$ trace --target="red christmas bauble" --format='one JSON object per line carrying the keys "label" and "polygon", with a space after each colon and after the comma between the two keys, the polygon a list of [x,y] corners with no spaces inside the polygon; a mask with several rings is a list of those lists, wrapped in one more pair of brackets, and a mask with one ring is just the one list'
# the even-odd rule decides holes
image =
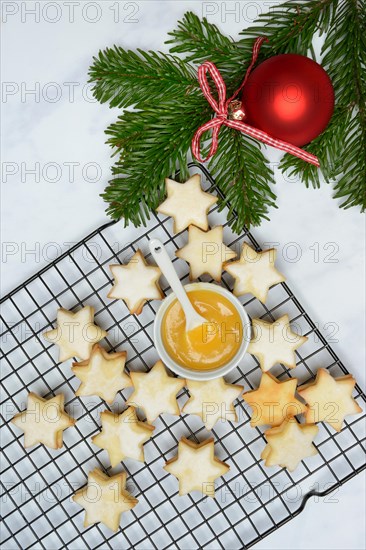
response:
{"label": "red christmas bauble", "polygon": [[262,63],[251,73],[243,90],[242,102],[245,115],[244,122],[260,129],[274,137],[288,142],[297,146],[302,146],[308,143],[324,131],[333,113],[334,107],[334,92],[331,80],[325,71],[319,64],[304,56],[296,54],[281,54],[268,59]]}

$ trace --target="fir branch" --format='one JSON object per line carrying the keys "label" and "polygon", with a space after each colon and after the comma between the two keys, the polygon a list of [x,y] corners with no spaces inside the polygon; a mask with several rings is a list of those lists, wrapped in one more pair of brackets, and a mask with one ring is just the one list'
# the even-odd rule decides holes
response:
{"label": "fir branch", "polygon": [[[339,145],[344,143],[347,137],[347,131],[350,118],[349,110],[337,106],[331,120],[325,131],[308,145],[303,147],[303,149],[317,156],[320,162],[321,170],[327,181],[334,180],[339,173],[342,165],[339,153]],[[287,172],[290,177],[296,176],[301,179],[307,187],[319,188],[321,183],[319,169],[315,166],[289,154],[285,154],[281,161],[280,166],[282,170]]]}
{"label": "fir branch", "polygon": [[[160,53],[140,51],[136,53],[115,47],[99,54],[90,70],[90,80],[95,83],[94,94],[100,102],[109,102],[111,106],[139,108],[138,112],[126,112],[108,129],[109,141],[119,159],[113,169],[113,178],[102,197],[109,203],[108,212],[115,218],[123,217],[137,225],[145,223],[151,209],[155,208],[163,198],[165,177],[180,168],[182,181],[188,176],[186,164],[192,137],[196,129],[214,115],[198,87],[195,69],[190,63],[201,63],[208,58],[215,63],[223,74],[229,91],[238,87],[251,57],[254,36],[266,35],[271,43],[262,45],[261,59],[274,53],[291,52],[314,55],[312,41],[314,33],[328,32],[324,48],[324,63],[334,81],[338,104],[329,128],[305,148],[319,157],[324,174],[329,178],[344,172],[336,186],[336,196],[344,198],[343,206],[361,205],[365,209],[366,161],[364,153],[366,147],[365,64],[366,46],[364,33],[366,12],[363,0],[297,0],[286,2],[260,18],[258,24],[244,31],[240,40],[236,42],[222,34],[215,25],[188,12],[170,35],[171,52],[183,55],[185,59]],[[261,144],[223,126],[220,135],[219,150],[209,165],[219,187],[227,195],[220,208],[230,203],[230,216],[235,210],[237,217],[232,220],[234,231],[241,231],[244,224],[259,224],[262,218],[267,218],[268,209],[275,204],[275,196],[272,190],[273,174],[260,150]],[[281,167],[304,178],[306,185],[319,186],[319,173],[314,167],[296,158],[285,155]]]}
{"label": "fir branch", "polygon": [[93,58],[94,62],[89,71],[89,82],[95,82],[93,93],[94,97],[102,103],[109,102],[110,107],[129,107],[134,106],[140,108],[152,103],[157,103],[167,97],[175,98],[179,97],[183,98],[185,94],[194,89],[198,89],[198,85],[195,71],[189,64],[174,56],[148,51],[137,50],[137,53],[115,46],[99,52],[99,56]]}
{"label": "fir branch", "polygon": [[173,45],[170,49],[170,53],[178,53],[183,54],[186,61],[200,64],[208,60],[218,65],[222,70],[230,71],[237,68],[237,64],[243,65],[242,55],[235,42],[228,37],[221,33],[217,26],[211,23],[205,18],[201,19],[192,12],[187,12],[184,16],[182,20],[178,22],[176,30],[168,33],[172,38],[164,43]]}
{"label": "fir branch", "polygon": [[165,191],[165,178],[179,169],[182,182],[188,177],[187,160],[193,134],[198,127],[210,117],[210,108],[204,97],[191,95],[183,102],[170,99],[157,107],[153,104],[142,111],[134,112],[126,112],[106,131],[111,137],[108,142],[122,153],[112,171],[113,177],[102,196],[109,205],[107,212],[115,219],[124,217],[126,225],[130,220],[137,226],[144,224],[149,217],[149,211],[156,208],[163,199]]}
{"label": "fir branch", "polygon": [[248,48],[253,41],[253,39],[259,35],[266,35],[269,41],[267,47],[263,51],[267,56],[280,53],[296,53],[304,55],[311,53],[314,34],[318,31],[320,35],[326,32],[333,23],[335,6],[336,7],[339,0],[290,0],[276,7],[266,14],[261,14],[258,19],[255,25],[248,29],[244,29],[240,34],[244,37],[239,43],[242,48]]}
{"label": "fir branch", "polygon": [[366,4],[364,0],[340,0],[335,20],[327,36],[322,50],[324,66],[328,72],[334,86],[337,103],[346,106],[358,106],[363,112],[362,117],[365,117],[366,93]]}
{"label": "fir branch", "polygon": [[[360,206],[363,212],[366,207],[366,47],[366,6],[364,0],[343,0],[339,4],[332,21],[322,49],[324,67],[328,72],[334,87],[336,99],[336,108],[331,121],[324,133],[304,148],[319,157],[323,174],[327,180],[339,178],[335,186],[335,198],[343,198],[342,207]],[[291,174],[300,175],[307,186],[311,183],[315,186],[320,186],[319,174],[317,170],[301,160],[285,155],[280,166]]]}
{"label": "fir branch", "polygon": [[335,193],[334,198],[342,198],[341,207],[347,208],[359,206],[363,213],[366,209],[366,130],[361,124],[358,116],[354,115],[347,128],[347,138],[343,152],[344,156],[343,161],[343,173],[335,186]]}
{"label": "fir branch", "polygon": [[347,138],[340,142],[336,154],[342,161],[339,167],[340,178],[335,186],[335,198],[342,198],[341,207],[360,206],[362,212],[366,209],[366,34],[366,5],[364,0],[343,0],[340,4],[334,24],[327,36],[323,49],[325,54],[323,62],[333,82],[337,103],[350,111],[346,132]]}
{"label": "fir branch", "polygon": [[226,206],[230,207],[228,218],[234,231],[239,233],[243,231],[244,226],[259,225],[262,219],[268,219],[268,207],[275,207],[276,196],[271,189],[270,185],[275,183],[273,173],[261,151],[259,143],[241,133],[227,127],[223,127],[220,132],[220,146],[215,156],[209,163],[209,168],[219,189],[224,193],[225,198],[220,204],[220,211]]}
{"label": "fir branch", "polygon": [[239,86],[242,82],[245,71],[251,61],[253,43],[247,45],[245,50],[240,42],[235,42],[230,38],[221,33],[217,26],[211,23],[205,18],[201,19],[192,12],[187,12],[184,16],[182,20],[178,22],[177,29],[167,34],[172,37],[165,44],[171,44],[170,52],[173,53],[185,54],[184,58],[186,62],[192,62],[198,65],[203,63],[208,60],[214,63],[218,68],[226,81],[227,88],[229,94],[233,93]]}

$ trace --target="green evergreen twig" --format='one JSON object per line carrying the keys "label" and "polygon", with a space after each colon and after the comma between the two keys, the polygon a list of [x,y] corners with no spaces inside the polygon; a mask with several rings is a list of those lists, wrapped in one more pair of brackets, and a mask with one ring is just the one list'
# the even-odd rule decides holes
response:
{"label": "green evergreen twig", "polygon": [[261,14],[253,26],[248,29],[244,29],[240,34],[244,37],[240,42],[242,47],[249,48],[258,33],[266,35],[269,41],[267,45],[267,56],[282,53],[297,53],[303,55],[309,55],[312,46],[314,35],[317,31],[320,35],[326,32],[333,23],[335,10],[338,0],[290,0],[274,8],[265,14]]}
{"label": "green evergreen twig", "polygon": [[347,110],[344,139],[339,142],[333,158],[339,159],[337,166],[336,174],[339,178],[335,186],[335,198],[342,198],[341,207],[347,208],[355,206],[360,206],[362,212],[366,209],[366,4],[364,0],[348,0],[340,3],[334,23],[327,35],[323,49],[324,56],[323,63],[331,78],[334,86],[337,104]]}
{"label": "green evergreen twig", "polygon": [[[187,176],[187,162],[190,156],[191,140],[196,129],[213,116],[212,111],[199,89],[195,65],[209,59],[217,65],[225,80],[229,93],[237,88],[250,61],[254,37],[267,36],[270,40],[261,49],[261,59],[277,53],[291,52],[315,56],[312,44],[314,34],[327,33],[323,50],[323,65],[330,75],[334,84],[337,102],[335,112],[328,128],[305,148],[319,157],[325,178],[339,178],[335,186],[336,196],[342,198],[344,207],[359,205],[365,210],[366,162],[366,59],[366,17],[365,0],[290,0],[260,17],[252,27],[243,31],[237,42],[226,36],[214,25],[188,12],[170,34],[171,55],[139,50],[135,53],[116,46],[99,53],[90,69],[90,81],[95,82],[94,95],[101,103],[108,102],[111,107],[135,107],[135,112],[125,111],[107,131],[110,144],[119,158],[112,171],[114,175],[102,197],[109,203],[108,211],[113,218],[123,217],[137,225],[145,223],[151,209],[155,208],[164,197],[164,178],[180,168],[182,182]],[[234,231],[240,231],[244,225],[259,224],[262,218],[267,218],[269,208],[275,205],[275,195],[270,187],[274,182],[273,173],[261,151],[261,144],[223,126],[220,133],[218,153],[209,161],[209,168],[227,198],[219,204],[221,209],[229,202],[238,214],[232,221]],[[302,178],[306,185],[320,186],[319,172],[315,167],[295,157],[285,154],[280,167]]]}
{"label": "green evergreen twig", "polygon": [[[322,63],[331,78],[334,87],[336,100],[335,112],[329,125],[325,131],[304,148],[319,157],[323,174],[327,180],[339,178],[335,187],[335,198],[342,198],[341,207],[360,206],[362,212],[366,207],[366,13],[366,5],[364,0],[343,0],[338,3],[337,9],[332,18],[322,51],[323,58]],[[307,163],[285,154],[281,163],[281,168],[302,178],[306,185],[320,186],[319,172]]]}
{"label": "green evergreen twig", "polygon": [[129,107],[133,106],[141,108],[147,105],[155,104],[166,97],[183,99],[185,94],[191,90],[198,89],[198,85],[195,70],[191,66],[175,56],[150,51],[146,52],[139,50],[135,52],[115,46],[113,49],[109,48],[99,53],[89,71],[90,82],[96,82],[93,91],[95,98],[102,103],[109,102],[110,107]]}
{"label": "green evergreen twig", "polygon": [[111,136],[108,142],[121,155],[112,170],[113,177],[102,196],[109,204],[107,212],[114,218],[124,217],[126,224],[129,220],[137,226],[145,223],[151,210],[156,208],[163,199],[165,191],[165,178],[179,169],[182,182],[188,177],[187,158],[191,143],[192,136],[197,127],[206,121],[210,115],[210,108],[202,95],[188,95],[184,101],[170,99],[160,103],[158,110],[153,104],[141,111],[133,112],[126,111],[117,121],[108,128],[107,134]]}
{"label": "green evergreen twig", "polygon": [[[220,211],[227,205],[229,209],[228,217],[233,230],[238,233],[242,231],[244,226],[259,225],[262,219],[268,219],[268,207],[275,207],[276,196],[271,189],[271,184],[275,184],[273,172],[263,154],[257,141],[241,133],[227,127],[223,127],[220,132],[220,146],[215,156],[209,163],[209,168],[217,185],[225,195],[225,200],[220,203]],[[232,216],[235,210],[236,215]]]}

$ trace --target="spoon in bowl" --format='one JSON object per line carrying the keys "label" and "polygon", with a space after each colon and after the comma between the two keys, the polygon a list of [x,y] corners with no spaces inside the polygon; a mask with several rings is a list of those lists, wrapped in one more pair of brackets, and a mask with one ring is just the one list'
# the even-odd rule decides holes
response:
{"label": "spoon in bowl", "polygon": [[185,314],[186,322],[186,333],[197,328],[208,322],[205,318],[198,314],[191,303],[185,290],[177,274],[170,258],[163,243],[158,239],[152,239],[149,243],[150,252],[172,289]]}

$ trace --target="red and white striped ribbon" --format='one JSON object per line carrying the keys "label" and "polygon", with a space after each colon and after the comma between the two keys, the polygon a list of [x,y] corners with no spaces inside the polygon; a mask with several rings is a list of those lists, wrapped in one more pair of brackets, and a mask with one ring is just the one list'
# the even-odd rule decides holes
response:
{"label": "red and white striped ribbon", "polygon": [[[208,61],[202,64],[198,69],[198,78],[201,89],[207,100],[217,115],[199,128],[195,133],[192,140],[192,152],[195,158],[200,162],[205,162],[211,158],[216,152],[218,147],[218,138],[220,129],[222,125],[238,130],[267,144],[298,157],[307,162],[319,167],[320,165],[317,157],[292,144],[273,137],[261,130],[238,120],[232,120],[228,118],[228,107],[232,100],[237,96],[244,86],[257,59],[260,48],[263,42],[267,38],[261,37],[256,39],[253,48],[252,61],[246,72],[245,77],[241,85],[235,93],[228,99],[226,99],[226,85],[218,69],[212,62]],[[202,134],[212,128],[212,140],[208,156],[203,160],[200,153],[200,142]],[[218,103],[214,98],[211,93],[210,87],[207,78],[207,72],[209,73],[218,91]]]}

